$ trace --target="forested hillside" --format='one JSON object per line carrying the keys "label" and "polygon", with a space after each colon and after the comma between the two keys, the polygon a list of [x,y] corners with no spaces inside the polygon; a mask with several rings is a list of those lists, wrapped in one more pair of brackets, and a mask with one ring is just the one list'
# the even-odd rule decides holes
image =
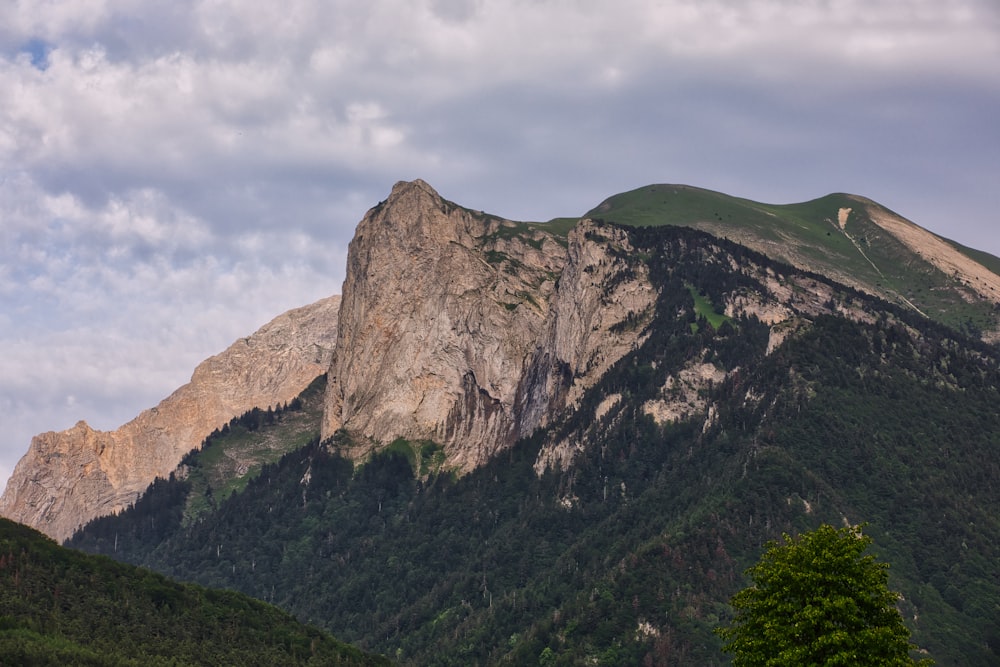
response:
{"label": "forested hillside", "polygon": [[52,540],[27,527],[0,518],[0,665],[180,666],[185,665],[384,665],[388,660],[366,654],[336,640],[316,628],[304,626],[279,609],[237,593],[212,590],[193,585],[181,585],[155,573],[98,556],[91,556],[58,546]]}
{"label": "forested hillside", "polygon": [[[712,630],[731,614],[727,602],[768,540],[818,526],[866,523],[879,559],[890,564],[889,576],[914,642],[940,665],[992,665],[1000,660],[1000,466],[1000,364],[997,349],[847,288],[829,285],[830,302],[852,316],[796,317],[779,342],[752,311],[725,316],[714,306],[761,289],[760,274],[735,269],[752,263],[790,286],[827,283],[823,276],[802,274],[738,246],[686,228],[630,228],[634,266],[645,262],[659,294],[655,309],[626,325],[646,328],[648,335],[564,416],[486,465],[460,478],[441,468],[435,443],[398,441],[363,463],[341,457],[345,435],[294,450],[196,519],[185,519],[193,482],[179,478],[157,483],[132,510],[93,522],[72,540],[72,546],[107,554],[205,585],[234,588],[281,606],[351,642],[409,664],[494,664],[719,665],[728,663]],[[564,441],[579,448],[572,466],[536,473],[538,452]],[[650,404],[690,396],[686,414],[658,421]],[[723,379],[684,389],[684,369],[715,368]],[[209,457],[213,445],[188,460],[190,467]]]}

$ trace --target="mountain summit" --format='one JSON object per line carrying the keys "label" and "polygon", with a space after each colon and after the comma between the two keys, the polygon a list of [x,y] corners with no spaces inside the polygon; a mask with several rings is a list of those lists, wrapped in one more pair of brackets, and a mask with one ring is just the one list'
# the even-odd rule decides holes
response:
{"label": "mountain summit", "polygon": [[678,225],[703,230],[717,237],[730,239],[776,260],[818,274],[905,307],[921,315],[961,329],[992,342],[1000,342],[1000,260],[931,233],[872,200],[856,195],[837,193],[803,203],[782,205],[764,204],[686,185],[651,185],[608,198],[586,215],[636,226]]}

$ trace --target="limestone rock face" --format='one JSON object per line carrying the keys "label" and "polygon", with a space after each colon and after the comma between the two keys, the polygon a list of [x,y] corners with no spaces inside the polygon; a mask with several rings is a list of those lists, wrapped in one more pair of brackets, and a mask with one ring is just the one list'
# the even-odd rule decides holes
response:
{"label": "limestone rock face", "polygon": [[576,401],[614,363],[638,343],[644,326],[622,327],[627,318],[641,319],[657,297],[642,267],[623,260],[632,251],[625,231],[586,219],[565,236],[550,233],[545,225],[511,222],[448,203],[423,181],[396,184],[388,199],[365,215],[350,246],[343,294],[286,314],[197,367],[189,384],[114,432],[98,432],[82,421],[68,431],[37,435],[0,499],[0,513],[63,540],[87,520],[124,509],[158,476],[169,476],[185,453],[198,446],[208,434],[244,411],[290,401],[318,375],[329,372],[322,435],[327,439],[342,429],[351,434],[349,455],[359,458],[399,437],[432,440],[444,446],[447,466],[461,472],[472,470]]}
{"label": "limestone rock face", "polygon": [[323,436],[328,438],[343,428],[356,444],[351,456],[360,456],[400,436],[411,440],[430,439],[444,446],[449,467],[468,472],[547,421],[552,414],[574,401],[637,341],[637,330],[614,333],[614,325],[649,308],[656,295],[643,275],[620,276],[628,264],[616,258],[630,251],[625,231],[584,220],[564,240],[547,232],[543,226],[495,219],[449,204],[422,181],[397,184],[387,201],[369,212],[359,226],[349,250],[337,346],[329,377]]}
{"label": "limestone rock face", "polygon": [[323,433],[325,438],[344,428],[361,444],[351,455],[358,456],[398,437],[433,440],[445,446],[450,466],[468,471],[487,460],[499,449],[515,440],[522,427],[514,408],[522,378],[545,331],[556,281],[566,259],[565,247],[544,231],[466,210],[446,201],[420,180],[396,185],[387,201],[367,213],[350,245],[336,351],[329,375]]}
{"label": "limestone rock face", "polygon": [[167,477],[186,453],[197,447],[215,429],[255,407],[265,408],[289,402],[328,369],[336,336],[340,297],[331,297],[281,315],[250,336],[237,341],[225,351],[199,364],[190,381],[163,401],[113,432],[96,431],[82,421],[66,431],[42,433],[34,438],[27,453],[17,465],[0,500],[0,514],[33,527],[61,541],[90,519],[119,511],[129,505],[157,477]]}
{"label": "limestone rock face", "polygon": [[[531,428],[546,425],[559,411],[576,407],[584,392],[595,384],[615,362],[643,342],[647,330],[643,323],[651,313],[658,293],[648,279],[648,266],[625,260],[635,251],[623,229],[584,219],[570,233],[567,265],[560,279],[556,302],[553,307],[545,338],[538,351],[531,377],[538,379],[528,383],[528,392],[522,408],[529,417]],[[547,468],[567,467],[583,443],[564,441],[549,441],[542,447],[535,467],[540,474]]]}
{"label": "limestone rock face", "polygon": [[[634,250],[624,229],[584,219],[569,234],[568,257],[540,350],[543,365],[548,366],[546,398],[531,402],[547,411],[575,404],[585,390],[591,386],[618,360],[641,342],[644,326],[621,327],[630,318],[639,323],[648,313],[656,300],[656,292],[648,278],[648,268],[625,260]],[[545,423],[545,417],[540,415],[536,422]]]}

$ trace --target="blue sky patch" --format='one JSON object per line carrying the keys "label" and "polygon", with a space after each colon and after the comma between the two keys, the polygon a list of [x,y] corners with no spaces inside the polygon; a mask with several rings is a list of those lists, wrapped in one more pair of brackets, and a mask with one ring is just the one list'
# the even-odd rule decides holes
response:
{"label": "blue sky patch", "polygon": [[46,70],[49,66],[48,55],[52,50],[53,46],[39,38],[32,38],[21,46],[18,52],[30,55],[32,66],[42,71]]}

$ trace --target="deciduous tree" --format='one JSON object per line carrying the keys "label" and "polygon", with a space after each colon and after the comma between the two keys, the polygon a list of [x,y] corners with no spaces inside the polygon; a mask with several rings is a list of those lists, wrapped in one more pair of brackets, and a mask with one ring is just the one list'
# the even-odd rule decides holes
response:
{"label": "deciduous tree", "polygon": [[733,654],[733,666],[824,665],[859,665],[900,666],[917,664],[910,657],[909,633],[895,604],[899,597],[888,588],[887,565],[864,553],[873,541],[855,528],[835,529],[827,524],[814,531],[793,538],[785,534],[783,544],[772,542],[757,564],[747,570],[754,583],[735,595],[730,601],[736,613],[730,625],[719,629],[718,633],[725,641],[724,650]]}

